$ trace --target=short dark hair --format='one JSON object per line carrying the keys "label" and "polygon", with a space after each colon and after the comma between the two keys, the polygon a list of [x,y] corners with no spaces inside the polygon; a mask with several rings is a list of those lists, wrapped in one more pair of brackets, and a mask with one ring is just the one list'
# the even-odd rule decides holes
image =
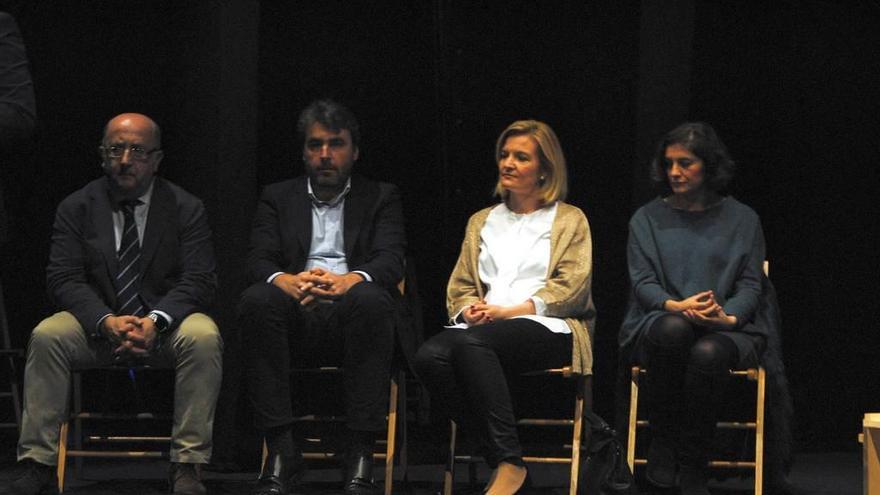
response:
{"label": "short dark hair", "polygon": [[330,130],[337,133],[345,129],[350,132],[353,146],[358,149],[360,141],[359,125],[353,113],[345,106],[331,99],[313,100],[300,114],[297,125],[297,129],[301,142],[305,139],[306,134],[313,124],[318,123]]}
{"label": "short dark hair", "polygon": [[672,194],[668,181],[665,155],[667,147],[679,144],[702,160],[705,168],[706,184],[709,189],[720,194],[725,194],[729,185],[735,174],[736,165],[730,156],[726,147],[710,124],[702,122],[688,122],[680,125],[666,134],[658,144],[650,165],[650,178],[662,197]]}

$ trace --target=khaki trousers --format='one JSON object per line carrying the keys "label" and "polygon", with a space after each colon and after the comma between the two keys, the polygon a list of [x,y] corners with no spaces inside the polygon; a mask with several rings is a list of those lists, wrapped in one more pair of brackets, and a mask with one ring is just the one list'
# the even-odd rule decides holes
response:
{"label": "khaki trousers", "polygon": [[[24,379],[24,407],[21,432],[18,445],[18,460],[29,458],[46,465],[56,465],[60,425],[68,415],[71,380],[71,370],[85,369],[113,362],[111,344],[105,340],[90,340],[72,313],[64,311],[45,319],[34,329],[29,341]],[[213,423],[216,403],[221,384],[223,343],[216,325],[210,317],[201,313],[194,313],[183,320],[178,327],[164,338],[161,347],[145,362],[158,367],[172,367],[175,371],[174,414],[170,458],[172,462],[195,463],[208,463],[211,455]]]}

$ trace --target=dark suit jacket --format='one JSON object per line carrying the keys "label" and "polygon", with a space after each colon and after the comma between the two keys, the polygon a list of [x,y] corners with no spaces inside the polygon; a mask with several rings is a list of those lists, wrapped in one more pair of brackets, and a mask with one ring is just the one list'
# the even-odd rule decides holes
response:
{"label": "dark suit jacket", "polygon": [[[405,243],[404,222],[399,190],[394,185],[373,181],[356,175],[351,178],[351,189],[345,200],[344,213],[344,248],[349,269],[367,272],[375,282],[385,288],[397,301],[401,301],[396,286],[404,277]],[[272,274],[277,272],[298,273],[304,270],[311,243],[312,227],[311,202],[307,190],[307,176],[301,176],[294,179],[270,185],[264,188],[255,216],[248,260],[248,272],[251,283],[265,282]],[[410,330],[398,325],[399,342],[405,355],[410,356],[415,348],[415,338]]]}
{"label": "dark suit jacket", "polygon": [[[192,312],[205,311],[212,302],[216,287],[215,265],[211,236],[202,201],[161,177],[156,176],[141,250],[141,296],[148,310],[158,309],[170,315],[176,325]],[[91,182],[61,201],[56,213],[47,276],[48,293],[58,309],[71,312],[87,332],[91,333],[99,319],[114,310],[117,304],[113,280],[118,270],[112,215],[112,207],[106,177]]]}
{"label": "dark suit jacket", "polygon": [[[15,20],[8,13],[0,12],[0,167],[7,167],[22,150],[18,150],[19,146],[25,143],[34,131],[36,118],[33,88],[24,46]],[[2,187],[0,187],[0,245],[6,240],[6,214],[2,197]]]}

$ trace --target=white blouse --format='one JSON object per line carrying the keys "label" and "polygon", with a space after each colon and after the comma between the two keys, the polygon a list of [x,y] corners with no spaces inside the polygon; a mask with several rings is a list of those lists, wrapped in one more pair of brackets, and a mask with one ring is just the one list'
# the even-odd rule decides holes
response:
{"label": "white blouse", "polygon": [[[527,214],[515,214],[502,202],[490,212],[482,229],[478,266],[480,279],[488,288],[485,299],[488,304],[507,306],[518,304],[528,299],[534,302],[536,315],[524,315],[515,317],[531,319],[543,325],[554,333],[572,333],[564,319],[545,316],[546,303],[534,294],[546,285],[551,246],[550,242],[552,225],[557,211],[557,203]],[[455,327],[467,327],[465,323]]]}

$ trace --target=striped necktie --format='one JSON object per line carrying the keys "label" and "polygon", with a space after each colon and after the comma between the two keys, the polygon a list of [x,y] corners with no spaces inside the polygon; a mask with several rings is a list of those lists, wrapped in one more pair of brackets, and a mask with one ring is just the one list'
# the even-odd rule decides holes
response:
{"label": "striped necktie", "polygon": [[118,305],[116,315],[128,315],[143,316],[144,310],[139,294],[141,284],[140,275],[140,260],[141,252],[137,225],[134,218],[134,210],[136,205],[140,204],[139,200],[123,202],[120,207],[124,215],[124,223],[118,256],[119,271],[115,279],[115,285]]}

